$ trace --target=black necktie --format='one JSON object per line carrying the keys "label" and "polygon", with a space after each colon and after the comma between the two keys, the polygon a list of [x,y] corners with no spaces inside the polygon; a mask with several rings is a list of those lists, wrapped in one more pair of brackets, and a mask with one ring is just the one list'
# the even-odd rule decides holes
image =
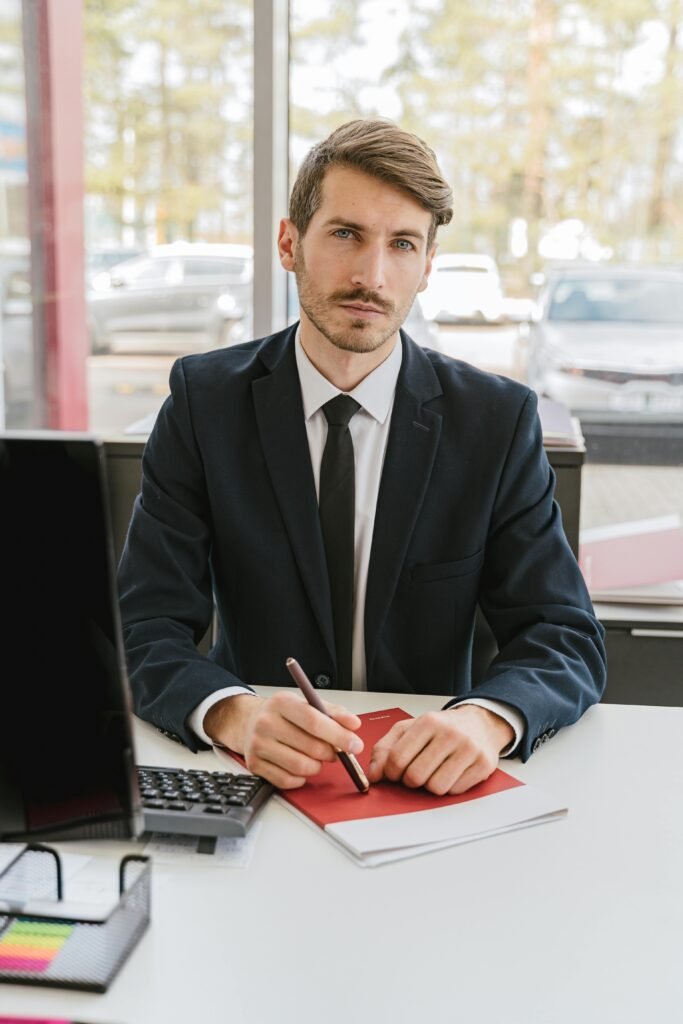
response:
{"label": "black necktie", "polygon": [[348,423],[359,407],[358,403],[348,395],[340,394],[322,407],[328,423],[328,433],[320,469],[319,510],[331,589],[338,673],[337,688],[352,689],[352,646],[354,579],[355,472],[353,445]]}

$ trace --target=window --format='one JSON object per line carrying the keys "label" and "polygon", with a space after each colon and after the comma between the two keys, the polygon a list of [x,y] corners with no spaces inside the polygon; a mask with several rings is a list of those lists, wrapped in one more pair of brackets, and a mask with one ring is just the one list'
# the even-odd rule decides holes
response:
{"label": "window", "polygon": [[[290,159],[293,175],[310,145],[340,123],[358,116],[387,116],[418,133],[435,151],[456,198],[453,223],[439,232],[439,259],[454,258],[439,271],[435,263],[429,288],[417,298],[438,334],[434,347],[491,371],[513,376],[566,403],[578,419],[586,441],[582,494],[582,527],[598,526],[683,512],[683,223],[679,215],[683,185],[683,109],[679,103],[683,26],[679,4],[665,3],[634,18],[628,4],[597,5],[478,2],[470,4],[408,0],[337,5],[330,0],[292,0]],[[455,256],[465,253],[492,258],[500,269],[502,295],[490,297],[490,316],[474,293],[484,270],[460,268]],[[547,315],[549,283],[573,266],[574,274],[558,285]],[[614,280],[598,269],[626,263],[632,271]]]}
{"label": "window", "polygon": [[[168,302],[182,281],[182,262],[156,259],[158,247],[178,244],[234,245],[252,251],[252,194],[253,10],[251,0],[203,0],[172,6],[158,0],[132,0],[124,4],[98,0],[60,0],[59,4],[22,4],[21,0],[4,0],[0,14],[0,258],[24,247],[34,288],[34,309],[24,331],[33,347],[33,408],[14,419],[17,406],[8,388],[17,375],[4,374],[0,419],[11,426],[46,426],[89,429],[104,435],[120,432],[146,412],[156,413],[167,392],[170,356],[237,340],[236,311],[245,325],[251,313],[250,276],[237,256],[212,267],[208,260],[198,274],[243,282],[239,305],[212,305],[203,321],[182,310],[174,320],[157,309],[132,308],[133,293],[165,288]],[[82,195],[83,217],[73,216],[73,199]],[[125,335],[126,345],[115,347],[112,334]],[[113,307],[105,318],[105,298]],[[73,120],[83,110],[83,125]],[[28,190],[29,168],[35,180]]]}
{"label": "window", "polygon": [[[536,324],[552,281],[569,265],[576,280],[557,293],[549,326],[648,327],[639,340],[592,336],[589,355],[581,354],[575,338],[571,396],[590,393],[592,406],[575,405],[587,445],[582,497],[585,526],[683,511],[683,417],[678,396],[683,368],[679,330],[682,296],[678,281],[650,280],[650,269],[680,274],[683,263],[683,225],[679,213],[683,193],[680,6],[665,1],[639,19],[625,3],[597,5],[480,2],[462,5],[439,0],[361,0],[354,4],[290,0],[290,179],[310,146],[343,120],[364,115],[387,115],[419,133],[435,150],[456,197],[454,222],[439,234],[440,257],[487,257],[499,270],[501,290],[468,310],[467,301],[487,275],[473,268],[442,273],[453,285],[448,305],[418,298],[432,344],[452,355],[548,390],[557,375],[536,349]],[[60,0],[59,5],[4,0],[0,14],[0,262],[17,259],[28,265],[34,309],[9,313],[6,279],[1,339],[4,369],[0,417],[8,426],[48,424],[47,396],[56,397],[64,414],[53,426],[87,426],[100,434],[119,433],[146,413],[154,414],[165,397],[170,360],[180,352],[249,338],[252,312],[253,4],[248,0],[201,0],[171,6],[158,0]],[[113,317],[113,305],[131,297],[134,287],[92,288],[93,275],[104,270],[116,279],[122,259],[156,260],[164,246],[234,248],[222,267],[216,297],[192,309],[182,284],[201,289],[213,277],[213,257],[195,248],[186,275],[164,276],[156,266],[138,272],[135,285],[159,283],[159,304]],[[61,155],[53,185],[62,192],[52,208],[30,208],[28,166],[37,179],[51,170],[36,146],[48,136]],[[643,284],[592,282],[585,284],[582,270],[618,264],[637,269]],[[46,363],[50,331],[72,384],[78,376],[86,402],[72,410],[74,388],[56,389],[54,367]],[[71,295],[82,274],[81,325],[70,315],[68,332],[59,324],[57,282]],[[83,66],[80,93],[60,108],[64,90],[46,90],[35,108],[37,74],[71,88],[73,63]],[[73,116],[83,102],[83,155],[65,164],[60,146],[74,145]],[[83,225],[59,218],[73,195],[83,193]],[[11,367],[15,352],[22,351],[28,379]],[[597,352],[611,347],[620,358],[597,364]],[[35,21],[37,11],[52,19],[47,33]],[[643,365],[660,359],[643,386]],[[62,248],[43,258],[55,238]],[[126,338],[117,350],[114,333]]]}

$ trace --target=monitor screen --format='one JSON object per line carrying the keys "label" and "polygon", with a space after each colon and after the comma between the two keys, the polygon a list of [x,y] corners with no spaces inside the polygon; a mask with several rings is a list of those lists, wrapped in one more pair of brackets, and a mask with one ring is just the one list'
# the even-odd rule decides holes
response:
{"label": "monitor screen", "polygon": [[0,745],[0,839],[135,836],[141,829],[131,725],[131,712],[116,589],[114,554],[107,493],[106,466],[102,444],[89,435],[46,432],[39,434],[0,434],[0,551],[2,666],[0,689],[3,727]]}

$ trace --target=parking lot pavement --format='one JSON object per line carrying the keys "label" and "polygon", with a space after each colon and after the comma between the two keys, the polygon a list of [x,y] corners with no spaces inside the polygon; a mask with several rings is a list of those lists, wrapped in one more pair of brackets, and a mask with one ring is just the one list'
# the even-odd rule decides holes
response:
{"label": "parking lot pavement", "polygon": [[677,513],[683,522],[683,466],[635,466],[595,464],[585,463],[582,470],[582,484],[580,521],[581,529]]}

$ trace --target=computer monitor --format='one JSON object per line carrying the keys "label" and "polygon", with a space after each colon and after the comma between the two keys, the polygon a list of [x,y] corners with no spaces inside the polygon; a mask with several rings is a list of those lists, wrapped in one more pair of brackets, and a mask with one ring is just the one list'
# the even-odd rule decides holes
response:
{"label": "computer monitor", "polygon": [[133,745],[130,697],[121,633],[103,443],[88,434],[46,431],[37,433],[0,432],[0,561],[2,664],[0,690],[0,840],[27,840],[137,836],[143,831]]}

